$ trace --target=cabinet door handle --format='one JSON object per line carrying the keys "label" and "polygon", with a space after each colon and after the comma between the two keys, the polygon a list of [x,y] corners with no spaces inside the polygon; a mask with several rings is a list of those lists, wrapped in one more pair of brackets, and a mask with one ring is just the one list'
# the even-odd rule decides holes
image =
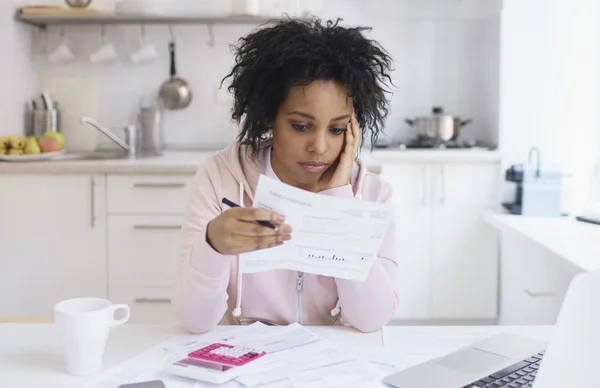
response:
{"label": "cabinet door handle", "polygon": [[185,183],[134,183],[133,186],[135,188],[183,188],[185,187]]}
{"label": "cabinet door handle", "polygon": [[428,188],[427,181],[427,166],[423,166],[422,170],[421,181],[421,192],[422,190],[421,197],[421,205],[424,207],[428,206],[427,205],[427,186]]}
{"label": "cabinet door handle", "polygon": [[525,292],[528,296],[536,298],[537,297],[553,297],[557,295],[556,293],[548,292],[534,292],[527,289],[525,289]]}
{"label": "cabinet door handle", "polygon": [[183,225],[134,225],[133,228],[137,230],[166,230],[181,229]]}
{"label": "cabinet door handle", "polygon": [[144,297],[140,298],[136,298],[134,299],[135,303],[148,304],[152,303],[157,304],[167,304],[171,303],[171,299],[167,298],[147,298]]}
{"label": "cabinet door handle", "polygon": [[95,228],[95,222],[96,218],[95,213],[95,177],[91,175],[90,180],[90,225],[92,229]]}
{"label": "cabinet door handle", "polygon": [[445,171],[444,166],[440,167],[440,175],[439,177],[440,181],[440,205],[444,207],[445,201]]}

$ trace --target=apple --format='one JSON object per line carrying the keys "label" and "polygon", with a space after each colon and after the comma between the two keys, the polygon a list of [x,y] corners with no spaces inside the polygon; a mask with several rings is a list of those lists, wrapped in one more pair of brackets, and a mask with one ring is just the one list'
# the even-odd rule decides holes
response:
{"label": "apple", "polygon": [[64,148],[65,140],[64,135],[61,134],[61,133],[49,131],[45,131],[43,135],[44,138],[53,138],[57,140],[58,140],[60,148],[59,150],[65,149]]}
{"label": "apple", "polygon": [[51,137],[42,137],[39,142],[39,145],[43,153],[50,152],[57,152],[61,150],[60,144],[58,139]]}

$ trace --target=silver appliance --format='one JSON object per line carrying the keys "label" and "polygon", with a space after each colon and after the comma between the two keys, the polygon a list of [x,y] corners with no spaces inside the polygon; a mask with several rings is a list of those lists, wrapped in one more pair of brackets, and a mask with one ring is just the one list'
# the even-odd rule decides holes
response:
{"label": "silver appliance", "polygon": [[[528,164],[520,164],[509,167],[505,174],[505,181],[516,183],[516,193],[512,202],[506,202],[502,204],[510,213],[520,215],[544,217],[557,217],[561,216],[562,173],[558,167],[549,165],[545,166],[540,163],[540,154],[538,149],[534,147],[529,152]],[[536,161],[534,164],[531,157],[536,154]]]}

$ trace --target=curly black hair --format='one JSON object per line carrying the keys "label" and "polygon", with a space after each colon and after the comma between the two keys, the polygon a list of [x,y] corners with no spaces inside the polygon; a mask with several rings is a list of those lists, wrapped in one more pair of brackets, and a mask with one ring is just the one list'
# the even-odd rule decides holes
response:
{"label": "curly black hair", "polygon": [[339,25],[340,19],[323,23],[317,18],[310,21],[301,19],[289,19],[277,21],[271,26],[261,28],[238,40],[239,46],[231,45],[235,58],[235,64],[230,73],[223,78],[221,85],[228,78],[233,78],[228,89],[233,95],[232,117],[238,124],[243,121],[237,140],[249,144],[252,151],[257,152],[261,141],[269,131],[269,125],[274,121],[280,105],[285,99],[291,87],[298,85],[306,85],[315,80],[334,80],[343,84],[353,101],[357,119],[362,130],[361,138],[364,142],[365,131],[371,132],[371,145],[374,145],[385,123],[389,110],[389,103],[385,95],[390,92],[386,81],[393,85],[389,72],[393,70],[393,61],[387,52],[379,43],[364,36],[362,31],[371,31],[369,27],[346,28]]}

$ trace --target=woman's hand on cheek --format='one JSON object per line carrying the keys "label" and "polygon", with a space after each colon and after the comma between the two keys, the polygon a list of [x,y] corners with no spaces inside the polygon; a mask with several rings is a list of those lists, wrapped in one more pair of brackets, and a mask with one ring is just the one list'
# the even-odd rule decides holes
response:
{"label": "woman's hand on cheek", "polygon": [[350,121],[347,125],[347,129],[345,133],[345,144],[338,159],[321,177],[319,181],[319,191],[321,191],[343,186],[349,184],[352,169],[356,154],[360,145],[360,129],[355,114],[353,113]]}

